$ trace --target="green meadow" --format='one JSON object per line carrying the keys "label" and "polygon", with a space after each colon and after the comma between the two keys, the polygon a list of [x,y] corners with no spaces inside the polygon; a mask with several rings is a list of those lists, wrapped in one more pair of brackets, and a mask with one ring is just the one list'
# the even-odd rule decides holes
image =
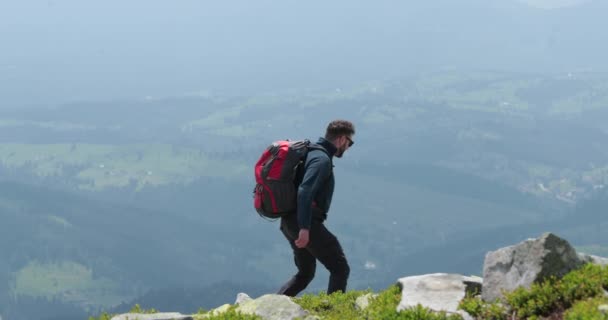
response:
{"label": "green meadow", "polygon": [[163,144],[116,145],[74,144],[53,144],[43,145],[21,144],[0,144],[0,164],[8,169],[27,170],[40,177],[60,177],[65,175],[76,180],[79,188],[89,190],[100,190],[116,187],[124,187],[134,183],[136,188],[140,189],[146,186],[157,186],[175,183],[187,183],[202,177],[222,177],[229,178],[245,173],[248,167],[236,161],[213,159],[200,150]]}

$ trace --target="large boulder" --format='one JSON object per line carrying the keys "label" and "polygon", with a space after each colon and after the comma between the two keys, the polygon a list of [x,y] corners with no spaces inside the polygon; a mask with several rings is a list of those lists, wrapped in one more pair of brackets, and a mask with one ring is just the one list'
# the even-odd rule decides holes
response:
{"label": "large boulder", "polygon": [[189,315],[185,315],[178,313],[170,312],[172,313],[159,313],[149,314],[129,313],[118,315],[111,318],[111,320],[193,320],[194,318]]}
{"label": "large boulder", "polygon": [[479,294],[482,286],[482,279],[478,277],[469,277],[456,274],[437,273],[424,275],[405,277],[398,280],[398,283],[402,291],[402,297],[396,311],[401,311],[419,304],[434,311],[443,311],[447,313],[457,313],[463,316],[464,319],[472,319],[472,317],[462,310],[458,310],[458,306],[461,300],[468,294]]}
{"label": "large boulder", "polygon": [[294,302],[287,296],[274,294],[267,294],[255,299],[249,299],[241,297],[240,302],[236,310],[239,312],[246,314],[255,314],[261,317],[265,320],[279,320],[302,319],[315,319],[315,317],[309,316],[309,313],[300,306]]}
{"label": "large boulder", "polygon": [[529,288],[534,282],[541,282],[551,276],[560,277],[582,265],[584,261],[580,259],[575,250],[567,241],[551,233],[545,233],[540,238],[526,240],[518,244],[486,253],[483,270],[483,281],[482,300],[491,301],[502,298],[504,291],[512,291],[519,287]]}

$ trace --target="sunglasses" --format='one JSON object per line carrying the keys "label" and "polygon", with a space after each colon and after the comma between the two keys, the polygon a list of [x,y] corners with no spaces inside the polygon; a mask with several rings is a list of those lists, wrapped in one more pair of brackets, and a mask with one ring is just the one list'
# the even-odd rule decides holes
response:
{"label": "sunglasses", "polygon": [[345,136],[346,138],[349,142],[348,147],[353,147],[351,146],[355,143],[354,142],[350,137],[346,136]]}

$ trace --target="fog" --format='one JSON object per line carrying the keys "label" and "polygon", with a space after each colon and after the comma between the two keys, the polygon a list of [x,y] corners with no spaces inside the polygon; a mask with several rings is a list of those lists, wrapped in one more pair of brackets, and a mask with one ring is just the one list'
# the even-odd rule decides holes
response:
{"label": "fog", "polygon": [[605,32],[608,28],[602,14],[608,5],[603,1],[588,2],[574,1],[552,2],[553,10],[545,9],[549,1],[528,1],[536,6],[513,0],[488,1],[470,0],[397,1],[393,0],[368,1],[190,1],[78,1],[74,0],[46,1],[25,0],[0,2],[0,94],[3,98],[2,106],[54,104],[77,100],[85,100],[189,95],[212,91],[234,94],[283,91],[291,89],[326,88],[360,84],[367,81],[391,79],[419,72],[454,68],[527,72],[545,71],[606,70],[605,54],[606,50]]}

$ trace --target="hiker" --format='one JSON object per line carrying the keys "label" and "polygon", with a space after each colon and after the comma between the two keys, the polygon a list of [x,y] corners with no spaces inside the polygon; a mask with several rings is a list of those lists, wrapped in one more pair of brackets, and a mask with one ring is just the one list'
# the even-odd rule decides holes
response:
{"label": "hiker", "polygon": [[329,123],[327,127],[325,137],[321,137],[316,144],[321,147],[309,151],[303,166],[298,167],[296,174],[296,183],[300,185],[297,190],[297,198],[296,213],[281,217],[280,229],[292,247],[294,256],[294,261],[298,271],[293,277],[282,286],[278,293],[292,297],[303,291],[314,278],[316,266],[316,259],[320,261],[330,273],[327,295],[340,290],[345,293],[350,270],[348,263],[342,248],[338,240],[322,223],[326,220],[334,189],[333,157],[341,158],[346,150],[353,145],[352,135],[356,132],[351,122],[343,120],[336,120]]}

